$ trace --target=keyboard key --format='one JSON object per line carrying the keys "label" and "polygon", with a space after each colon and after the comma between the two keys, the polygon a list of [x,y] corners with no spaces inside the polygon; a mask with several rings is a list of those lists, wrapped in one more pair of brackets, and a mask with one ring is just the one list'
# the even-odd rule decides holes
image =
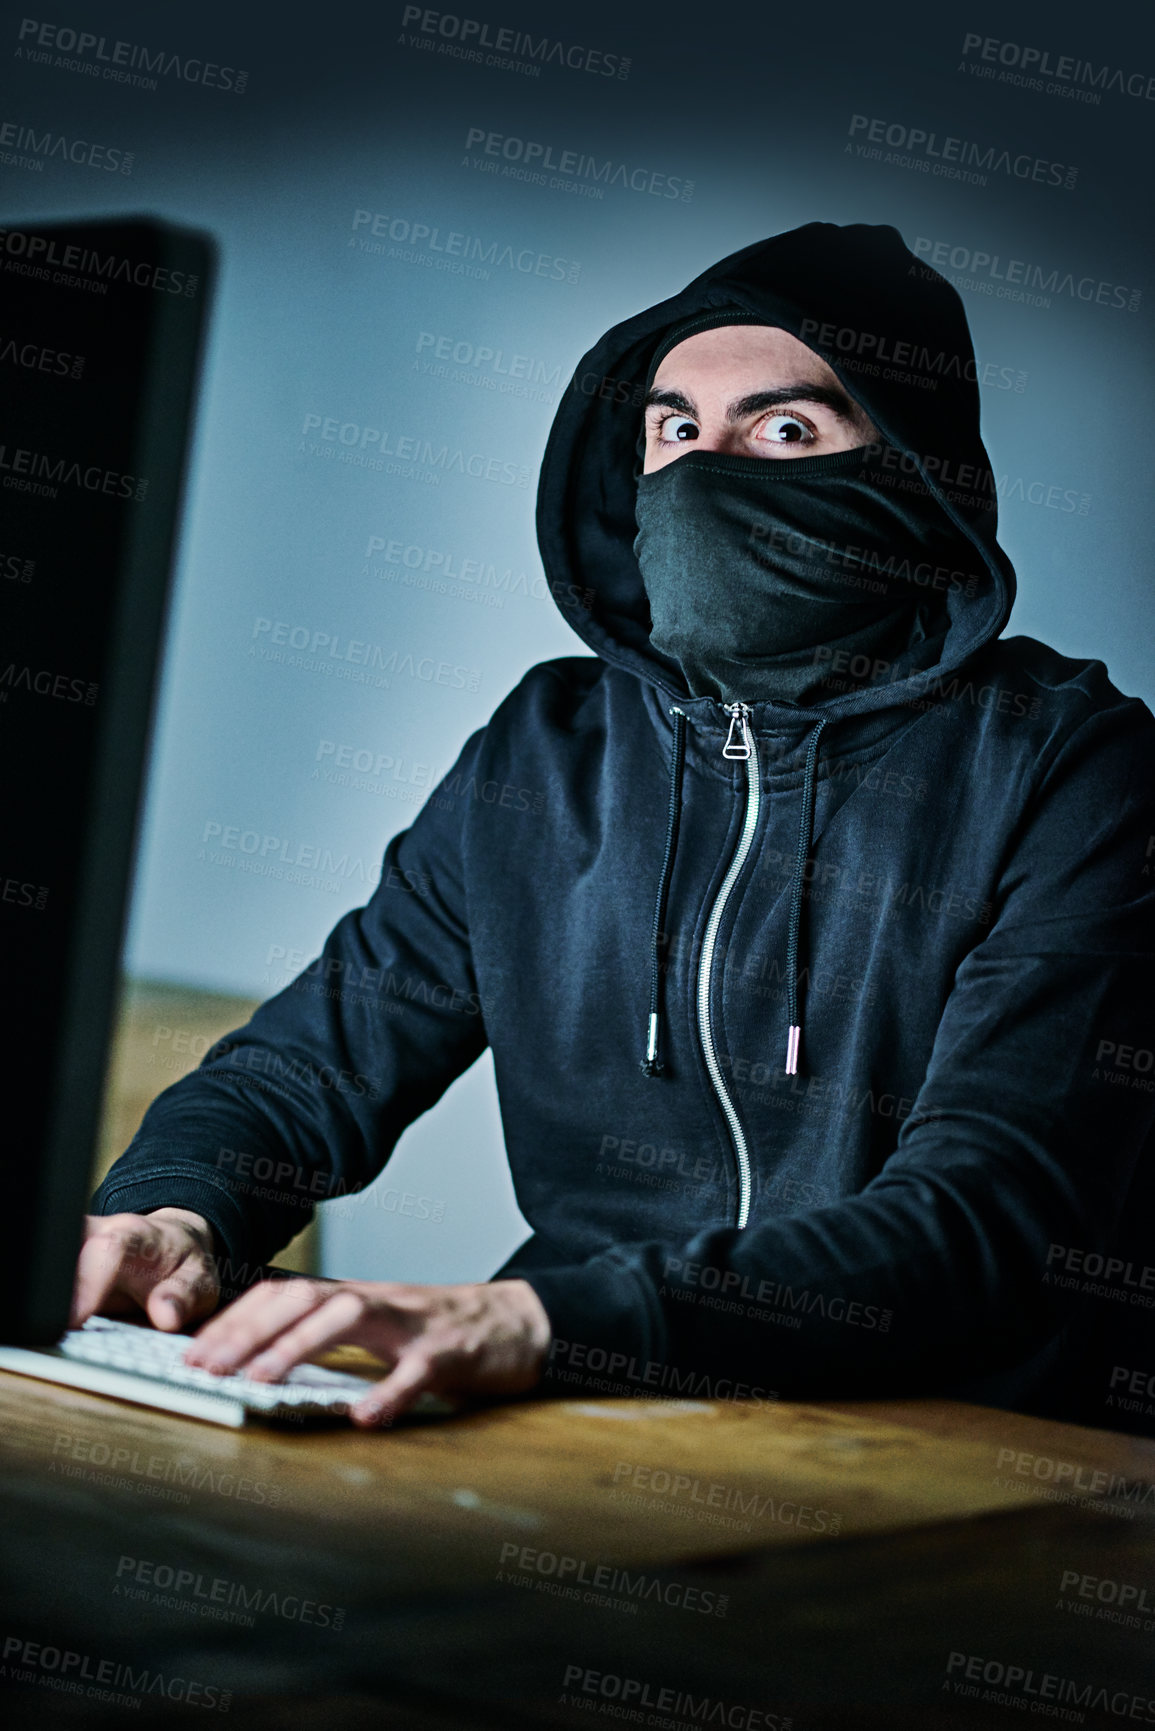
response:
{"label": "keyboard key", "polygon": [[366,1391],[366,1379],[312,1365],[296,1366],[282,1383],[259,1383],[238,1374],[219,1376],[185,1364],[183,1356],[189,1342],[188,1335],[164,1333],[107,1318],[91,1318],[81,1329],[68,1332],[57,1347],[64,1356],[168,1382],[176,1386],[210,1391],[241,1400],[244,1404],[267,1413],[282,1409],[298,1413],[312,1411],[343,1413]]}

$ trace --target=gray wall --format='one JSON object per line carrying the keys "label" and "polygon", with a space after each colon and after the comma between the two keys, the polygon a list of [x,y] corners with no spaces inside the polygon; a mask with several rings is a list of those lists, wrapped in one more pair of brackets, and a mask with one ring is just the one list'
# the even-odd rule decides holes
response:
{"label": "gray wall", "polygon": [[[1137,193],[1151,183],[1155,28],[1088,9],[969,4],[707,9],[628,1],[471,7],[458,14],[351,0],[339,8],[113,4],[90,0],[81,24],[103,47],[22,34],[21,10],[0,13],[0,50],[9,64],[0,160],[5,218],[147,210],[213,231],[222,259],[125,964],[135,974],[266,996],[317,952],[335,919],[371,893],[385,844],[529,664],[582,649],[545,593],[532,530],[536,472],[555,403],[575,362],[607,325],[668,294],[724,253],[809,219],[890,221],[959,281],[986,373],[985,433],[1004,496],[1001,536],[1020,573],[1011,629],[1105,661],[1119,687],[1152,700],[1149,437],[1155,257]],[[324,1236],[330,1272],[430,1279],[484,1277],[524,1234],[505,1170],[488,1058],[407,1136],[373,1194],[330,1211]],[[462,57],[459,24],[464,17],[562,45],[578,66],[546,60],[536,76]],[[571,164],[571,191],[524,179],[525,142],[621,163],[645,189],[586,181]],[[32,152],[22,127],[133,153],[130,174]],[[317,889],[251,868],[312,847],[345,862]],[[995,151],[985,185],[935,172],[960,151],[947,137]],[[497,247],[491,263],[464,268],[451,233]],[[405,439],[446,447],[446,466],[404,463]],[[148,89],[138,49],[167,56]],[[294,644],[317,641],[317,665],[293,665]],[[1022,282],[1034,268],[1054,286],[1025,299]],[[469,136],[501,135],[489,154]]]}

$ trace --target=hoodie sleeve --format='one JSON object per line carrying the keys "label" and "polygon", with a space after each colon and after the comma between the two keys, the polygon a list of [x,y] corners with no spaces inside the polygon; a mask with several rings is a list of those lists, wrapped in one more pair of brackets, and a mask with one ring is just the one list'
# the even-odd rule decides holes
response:
{"label": "hoodie sleeve", "polygon": [[[463,852],[469,797],[444,795],[433,792],[411,827],[389,841],[378,886],[366,906],[347,913],[329,934],[320,957],[211,1050],[197,1069],[165,1090],[150,1106],[135,1137],[103,1181],[90,1207],[98,1215],[183,1205],[207,1217],[240,1284],[306,1225],[318,1201],[360,1190],[381,1171],[400,1134],[483,1052],[487,1042],[469,943]],[[484,734],[473,734],[441,788],[468,788]]]}
{"label": "hoodie sleeve", "polygon": [[1065,1318],[1046,1272],[1054,1245],[1108,1250],[1155,1116],[1152,1082],[1128,1066],[1128,1054],[1150,1050],[1155,851],[1155,805],[1150,788],[1155,726],[1145,705],[1123,698],[1096,712],[1052,746],[1004,866],[993,925],[958,968],[915,1106],[881,1172],[857,1194],[825,1208],[755,1221],[745,1229],[707,1229],[687,1242],[617,1244],[578,1267],[525,1272],[548,1312],[555,1337],[545,1385],[566,1386],[599,1371],[653,1380],[653,1366],[676,1368],[659,1386],[690,1387],[694,1376],[794,1395],[895,1389],[926,1392],[1023,1363],[1058,1338]]}

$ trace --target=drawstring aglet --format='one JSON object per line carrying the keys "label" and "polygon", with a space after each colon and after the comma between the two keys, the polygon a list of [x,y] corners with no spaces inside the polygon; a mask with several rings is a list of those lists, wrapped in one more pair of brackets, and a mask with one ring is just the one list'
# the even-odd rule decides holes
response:
{"label": "drawstring aglet", "polygon": [[672,706],[670,712],[673,718],[673,744],[670,762],[670,791],[665,849],[651,932],[651,974],[650,1007],[646,1055],[640,1066],[644,1076],[653,1077],[663,1074],[664,1066],[658,1058],[662,969],[659,958],[664,926],[669,885],[677,839],[681,802],[681,784],[684,762],[686,719],[685,712],[676,706]]}
{"label": "drawstring aglet", "polygon": [[660,1075],[663,1071],[664,1067],[657,1057],[660,1016],[656,1013],[652,1013],[649,1019],[649,1028],[646,1057],[641,1066],[643,1073],[648,1076]]}
{"label": "drawstring aglet", "polygon": [[796,1075],[797,1071],[801,1031],[800,1025],[792,1025],[789,1030],[785,1070],[786,1075]]}

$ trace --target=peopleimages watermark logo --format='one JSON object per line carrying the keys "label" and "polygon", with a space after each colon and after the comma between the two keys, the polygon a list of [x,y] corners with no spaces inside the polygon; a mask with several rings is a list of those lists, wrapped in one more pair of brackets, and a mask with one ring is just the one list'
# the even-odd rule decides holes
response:
{"label": "peopleimages watermark logo", "polygon": [[[490,268],[507,269],[518,274],[577,284],[582,274],[581,263],[530,248],[492,240],[451,229],[443,231],[440,224],[363,209],[355,210],[347,245],[360,251],[404,263],[415,264],[482,281],[490,280]],[[357,232],[367,227],[367,235]]]}
{"label": "peopleimages watermark logo", "polygon": [[1074,56],[1054,54],[1051,49],[1025,45],[968,31],[964,36],[958,71],[1002,83],[1099,106],[1104,91],[1148,101],[1155,101],[1155,75],[1088,61]]}
{"label": "peopleimages watermark logo", "polygon": [[[938,133],[919,127],[853,113],[848,130],[851,140],[844,152],[982,186],[988,185],[988,175],[998,175],[1073,190],[1078,179],[1078,168],[1027,152],[1015,152],[993,145],[981,145],[972,140]],[[887,146],[887,155],[882,154],[882,145]]]}
{"label": "peopleimages watermark logo", "polygon": [[[1034,262],[918,235],[912,249],[916,257],[935,267],[935,273],[945,273],[956,288],[1037,306],[1050,307],[1052,295],[1137,312],[1142,298],[1142,290],[1058,267],[1044,267]],[[921,264],[910,265],[908,274],[922,273],[933,279]]]}
{"label": "peopleimages watermark logo", "polygon": [[1150,1093],[1155,1092],[1155,1052],[1150,1048],[1105,1039],[1099,1041],[1096,1050],[1092,1079],[1103,1081],[1111,1085]]}
{"label": "peopleimages watermark logo", "polygon": [[1033,1666],[954,1651],[948,1656],[943,1688],[958,1696],[986,1701],[1081,1724],[1085,1715],[1075,1709],[1085,1708],[1151,1724],[1155,1719],[1155,1700],[1139,1694],[1036,1670]]}
{"label": "peopleimages watermark logo", "polygon": [[18,28],[17,59],[155,91],[160,78],[243,94],[247,86],[249,72],[221,64],[160,49],[153,50],[143,45],[24,17]]}
{"label": "peopleimages watermark logo", "polygon": [[[792,1719],[777,1712],[706,1695],[697,1696],[681,1688],[570,1663],[565,1668],[558,1704],[610,1713],[659,1726],[694,1724],[725,1726],[734,1731],[791,1731]],[[674,1715],[672,1719],[654,1715]],[[601,1703],[615,1703],[612,1708]]]}
{"label": "peopleimages watermark logo", "polygon": [[506,350],[491,343],[479,343],[429,331],[420,331],[417,336],[413,369],[423,375],[438,378],[450,383],[466,384],[545,403],[556,403],[561,385],[562,369],[560,363],[549,364],[539,358]]}
{"label": "peopleimages watermark logo", "polygon": [[1041,1276],[1043,1283],[1078,1292],[1085,1296],[1100,1297],[1149,1309],[1155,1309],[1155,1264],[1137,1265],[1130,1260],[1082,1247],[1053,1243],[1048,1248],[1045,1268]]}
{"label": "peopleimages watermark logo", "polygon": [[[433,548],[375,535],[368,538],[361,575],[402,582],[408,586],[503,607],[508,597],[518,596],[555,601],[589,610],[595,598],[594,589],[528,572],[479,557],[464,557],[458,550]],[[380,566],[368,562],[380,558]]]}
{"label": "peopleimages watermark logo", "polygon": [[796,1290],[786,1283],[770,1279],[757,1279],[732,1268],[691,1262],[667,1254],[663,1263],[664,1284],[658,1288],[660,1296],[693,1301],[696,1295],[687,1289],[695,1288],[708,1296],[701,1301],[712,1308],[746,1316],[786,1322],[787,1326],[801,1327],[801,1316],[820,1315],[823,1319],[888,1334],[893,1320],[893,1310],[847,1298],[845,1294],[813,1291],[807,1285]]}
{"label": "peopleimages watermark logo", "polygon": [[[1149,1505],[1155,1500],[1155,1484],[1143,1479],[1088,1466],[1081,1462],[1039,1455],[1004,1445],[997,1452],[995,1485],[1004,1489],[1026,1490],[1030,1494],[1043,1496],[1051,1500],[1095,1508],[1107,1514],[1133,1520],[1137,1507]],[[1028,1481],[1025,1485],[1018,1483],[1019,1478]],[[1007,1468],[1017,1477],[1008,1476]]]}
{"label": "peopleimages watermark logo", "polygon": [[49,130],[39,131],[35,126],[3,120],[0,124],[0,161],[8,166],[42,171],[46,163],[54,160],[128,176],[133,172],[134,154],[119,148]]}
{"label": "peopleimages watermark logo", "polygon": [[[334,893],[342,882],[358,882],[371,886],[377,883],[380,870],[379,861],[349,855],[347,850],[338,854],[321,841],[304,842],[277,834],[263,834],[259,831],[210,819],[203,824],[197,860],[278,878],[301,882],[307,887],[330,887]],[[287,875],[280,867],[299,868],[315,876],[299,877],[291,868]]]}
{"label": "peopleimages watermark logo", "polygon": [[169,1676],[143,1666],[137,1671],[131,1662],[121,1662],[10,1634],[5,1637],[1,1659],[4,1677],[17,1684],[48,1686],[61,1692],[136,1710],[140,1708],[142,1696],[148,1695],[212,1711],[228,1712],[233,1692],[181,1676]]}
{"label": "peopleimages watermark logo", "polygon": [[[509,486],[528,488],[532,479],[528,465],[478,452],[469,452],[413,434],[398,434],[391,428],[358,423],[310,412],[303,417],[297,454],[320,456],[364,468],[420,476],[422,472],[433,474],[454,473]],[[390,457],[396,461],[390,466],[386,462]]]}
{"label": "peopleimages watermark logo", "polygon": [[496,1579],[513,1585],[636,1614],[639,1602],[647,1601],[700,1614],[725,1617],[730,1595],[640,1572],[632,1575],[627,1568],[507,1541],[502,1546]]}
{"label": "peopleimages watermark logo", "polygon": [[66,673],[44,668],[33,669],[32,664],[11,662],[0,668],[0,702],[8,702],[11,692],[20,690],[71,703],[83,703],[90,708],[96,704],[99,685],[82,677],[73,677]]}
{"label": "peopleimages watermark logo", "polygon": [[127,474],[67,456],[0,443],[0,485],[41,497],[56,498],[62,486],[138,502],[144,501],[149,485],[147,478]]}
{"label": "peopleimages watermark logo", "polygon": [[1110,1390],[1105,1397],[1105,1404],[1133,1413],[1141,1413],[1147,1416],[1155,1416],[1155,1373],[1145,1366],[1137,1369],[1129,1366],[1115,1365],[1110,1374]]}
{"label": "peopleimages watermark logo", "polygon": [[586,1387],[613,1394],[659,1393],[698,1400],[777,1401],[777,1391],[723,1377],[718,1377],[694,1367],[679,1367],[663,1361],[652,1360],[641,1362],[626,1352],[609,1351],[600,1345],[562,1340],[556,1336],[549,1347],[549,1375],[555,1380],[582,1383]]}
{"label": "peopleimages watermark logo", "polygon": [[629,58],[544,35],[537,39],[526,31],[410,4],[404,7],[401,20],[402,28],[411,32],[407,42],[403,35],[400,43],[500,70],[513,70],[538,78],[542,65],[554,65],[572,70],[620,80],[628,79],[631,63]]}
{"label": "peopleimages watermark logo", "polygon": [[0,366],[12,365],[21,369],[48,373],[53,376],[79,380],[83,378],[87,358],[59,351],[42,344],[0,334]]}
{"label": "peopleimages watermark logo", "polygon": [[482,166],[486,158],[502,160],[505,168],[494,160],[491,171],[530,179],[538,184],[555,184],[549,179],[550,173],[562,182],[570,180],[587,184],[600,197],[600,188],[615,185],[636,192],[689,203],[693,196],[695,182],[610,158],[601,160],[584,151],[557,147],[553,144],[514,136],[474,126],[468,129],[465,142],[466,153],[480,145],[481,157],[476,160],[466,155],[462,166]]}
{"label": "peopleimages watermark logo", "polygon": [[47,886],[22,881],[19,877],[7,876],[0,869],[0,902],[31,908],[35,911],[45,911],[50,892]]}
{"label": "peopleimages watermark logo", "polygon": [[[1060,1597],[1055,1609],[1150,1632],[1155,1631],[1155,1588],[1144,1584],[1101,1577],[1073,1568],[1063,1570],[1059,1584]],[[1073,1588],[1076,1596],[1069,1600],[1062,1597]]]}
{"label": "peopleimages watermark logo", "polygon": [[90,248],[64,243],[57,237],[0,228],[0,250],[4,254],[3,269],[104,295],[109,281],[122,282],[159,292],[194,296],[199,282],[197,275],[159,265],[153,261],[127,258],[114,253],[100,253]]}
{"label": "peopleimages watermark logo", "polygon": [[753,1529],[749,1516],[795,1526],[800,1530],[839,1533],[844,1520],[841,1513],[746,1488],[641,1463],[619,1460],[616,1464],[608,1500],[644,1512],[706,1522],[750,1533]]}
{"label": "peopleimages watermark logo", "polygon": [[197,1569],[122,1554],[116,1567],[113,1594],[191,1612],[199,1616],[251,1626],[256,1625],[251,1611],[326,1629],[341,1630],[346,1613],[344,1608],[283,1592],[280,1588],[249,1584],[226,1577],[207,1577]]}
{"label": "peopleimages watermark logo", "polygon": [[[974,354],[961,354],[928,347],[891,334],[806,317],[802,322],[799,336],[809,346],[836,352],[842,365],[858,372],[902,380],[927,389],[936,389],[941,378],[963,380],[1000,389],[1012,389],[1020,394],[1026,389],[1027,372],[992,362],[980,363]],[[868,448],[871,459],[890,465],[892,459],[885,455],[898,449],[879,441]],[[933,464],[940,465],[944,459],[934,457]]]}
{"label": "peopleimages watermark logo", "polygon": [[36,569],[36,559],[15,553],[0,551],[0,580],[29,584],[33,579]]}
{"label": "peopleimages watermark logo", "polygon": [[[226,1468],[208,1465],[189,1454],[141,1453],[141,1449],[67,1433],[57,1433],[53,1441],[51,1474],[99,1486],[102,1490],[127,1489],[167,1502],[189,1505],[189,1489],[263,1506],[278,1506],[282,1500],[283,1487],[267,1481],[250,1479]],[[227,1267],[218,1258],[218,1265],[223,1275]],[[247,1278],[253,1271],[246,1267],[241,1272]]]}
{"label": "peopleimages watermark logo", "polygon": [[367,640],[344,638],[338,633],[303,624],[258,616],[254,621],[248,656],[331,676],[336,668],[336,677],[386,690],[392,682],[385,675],[403,676],[430,684],[475,692],[480,689],[481,670],[425,656],[415,659],[412,651],[404,651]]}

